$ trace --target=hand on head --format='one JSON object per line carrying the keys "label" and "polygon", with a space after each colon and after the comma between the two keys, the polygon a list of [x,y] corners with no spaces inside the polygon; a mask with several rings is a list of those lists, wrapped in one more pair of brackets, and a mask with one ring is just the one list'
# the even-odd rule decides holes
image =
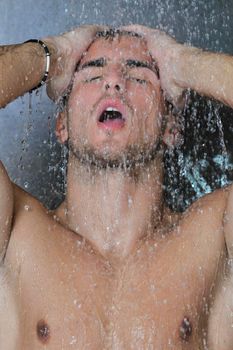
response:
{"label": "hand on head", "polygon": [[82,55],[88,48],[94,39],[97,32],[107,28],[103,26],[93,25],[83,25],[71,31],[59,36],[53,36],[42,39],[48,46],[52,53],[51,60],[51,68],[49,74],[49,79],[47,85],[47,91],[48,95],[51,99],[56,100],[62,95],[68,86],[71,80],[76,66]]}
{"label": "hand on head", "polygon": [[[52,52],[52,65],[50,71],[47,87],[47,93],[51,99],[56,100],[62,95],[69,84],[72,78],[75,68],[83,53],[86,51],[93,41],[97,32],[107,29],[107,27],[94,25],[85,25],[77,28],[60,36],[50,37],[43,39]],[[139,25],[130,25],[119,28],[123,30],[134,32],[144,37],[147,43],[149,51],[158,66],[160,74],[161,86],[164,92],[165,98],[178,107],[183,106],[183,89],[178,85],[180,66],[180,58],[186,49],[184,45],[178,43],[172,38],[162,31]]]}
{"label": "hand on head", "polygon": [[183,104],[183,89],[178,85],[180,65],[179,66],[180,56],[185,52],[185,46],[176,42],[176,41],[164,32],[160,30],[147,27],[139,25],[130,25],[119,28],[121,29],[135,32],[143,36],[147,43],[149,52],[158,65],[159,70],[160,74],[161,86],[164,92],[165,98],[171,102],[178,107]]}

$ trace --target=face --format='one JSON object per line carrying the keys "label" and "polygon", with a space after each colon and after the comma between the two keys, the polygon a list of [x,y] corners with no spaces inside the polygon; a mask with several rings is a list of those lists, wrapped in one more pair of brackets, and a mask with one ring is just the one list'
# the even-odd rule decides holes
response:
{"label": "face", "polygon": [[75,155],[80,154],[91,153],[98,157],[108,160],[114,160],[127,153],[131,157],[137,156],[137,153],[145,153],[157,147],[161,133],[161,122],[164,111],[164,104],[159,81],[152,59],[148,52],[145,42],[140,38],[128,36],[122,36],[109,40],[100,37],[93,43],[82,60],[74,76],[73,86],[68,103],[68,131],[71,150]]}

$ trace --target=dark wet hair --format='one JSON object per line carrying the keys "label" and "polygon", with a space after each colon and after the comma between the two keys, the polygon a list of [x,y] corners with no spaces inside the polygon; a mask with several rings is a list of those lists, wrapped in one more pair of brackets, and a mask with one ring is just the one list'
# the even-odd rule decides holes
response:
{"label": "dark wet hair", "polygon": [[143,38],[143,36],[135,32],[130,31],[122,30],[115,28],[109,28],[109,29],[102,31],[97,32],[95,37],[98,38],[103,38],[107,40],[110,40],[116,38],[114,37],[129,36],[139,38]]}
{"label": "dark wet hair", "polygon": [[[119,37],[127,36],[144,39],[143,38],[143,36],[135,32],[117,29],[118,28],[109,28],[107,29],[102,31],[98,31],[95,36],[95,38],[93,42],[99,38],[104,38],[104,39],[112,41],[114,38]],[[72,80],[71,82],[67,88],[63,95],[58,102],[58,111],[63,111],[67,104],[71,90],[72,90],[73,82]],[[77,62],[77,67],[78,67],[83,56],[82,56],[78,63]]]}

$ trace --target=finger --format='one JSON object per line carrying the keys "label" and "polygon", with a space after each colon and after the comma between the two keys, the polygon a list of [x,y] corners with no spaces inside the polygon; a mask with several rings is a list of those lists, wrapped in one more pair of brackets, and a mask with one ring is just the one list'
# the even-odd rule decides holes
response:
{"label": "finger", "polygon": [[71,46],[75,49],[73,50],[77,56],[79,52],[81,56],[85,50],[86,51],[90,45],[97,37],[99,32],[106,32],[109,28],[109,27],[101,25],[85,25],[80,27],[79,27],[73,31],[73,35],[70,34],[72,33],[68,33],[67,32],[66,37],[70,40]]}
{"label": "finger", "polygon": [[[91,43],[94,39],[97,32],[100,31],[106,30],[107,26],[99,25],[84,25],[66,33],[61,36],[55,37],[51,37],[50,41],[51,40],[57,49],[56,60],[56,66],[55,75],[51,76],[51,80],[47,85],[47,94],[51,99],[56,100],[61,96],[69,84],[71,80],[77,63],[80,59],[83,53],[87,50]],[[61,60],[60,58],[64,58]]]}
{"label": "finger", "polygon": [[80,26],[75,29],[74,28],[74,32],[80,34],[78,33],[82,33],[80,32],[91,34],[89,35],[94,36],[99,32],[105,31],[109,30],[109,27],[105,25],[83,25],[81,26]]}
{"label": "finger", "polygon": [[145,26],[139,25],[127,25],[129,26],[124,26],[120,27],[120,30],[130,31],[134,32],[143,36],[147,35],[150,30],[151,32],[151,28]]}
{"label": "finger", "polygon": [[56,102],[62,96],[63,96],[71,80],[72,76],[72,75],[67,74],[65,77],[64,75],[58,78],[53,79],[53,78],[49,81],[48,82],[46,88],[48,97]]}

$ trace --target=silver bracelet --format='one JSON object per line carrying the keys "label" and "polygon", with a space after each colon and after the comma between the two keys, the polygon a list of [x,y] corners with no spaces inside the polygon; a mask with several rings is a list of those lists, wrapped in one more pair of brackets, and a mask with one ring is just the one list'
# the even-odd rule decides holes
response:
{"label": "silver bracelet", "polygon": [[31,39],[24,42],[25,43],[30,43],[28,42],[36,43],[40,44],[43,48],[45,52],[46,58],[46,66],[44,75],[40,83],[35,87],[30,90],[30,92],[31,92],[38,89],[39,88],[45,83],[47,79],[49,74],[50,64],[50,58],[51,54],[49,50],[47,45],[41,40],[37,39]]}

